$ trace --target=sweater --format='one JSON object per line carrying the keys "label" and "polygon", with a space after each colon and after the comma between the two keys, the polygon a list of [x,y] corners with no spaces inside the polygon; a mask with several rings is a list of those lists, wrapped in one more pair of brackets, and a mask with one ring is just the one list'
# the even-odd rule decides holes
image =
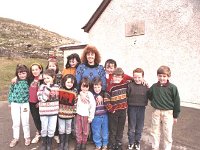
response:
{"label": "sweater", "polygon": [[148,98],[149,98],[151,102],[151,106],[156,109],[163,110],[173,110],[173,117],[176,118],[177,118],[180,112],[180,99],[178,90],[176,86],[168,81],[165,85],[161,85],[159,82],[154,84],[150,87],[150,89],[148,93]]}
{"label": "sweater", "polygon": [[127,86],[128,82],[124,80],[123,80],[119,83],[113,83],[109,85],[111,86],[107,87],[107,90],[105,94],[104,100],[106,107],[109,112],[113,113],[118,110],[123,110],[127,108],[127,94],[126,96]]}
{"label": "sweater", "polygon": [[102,81],[102,90],[104,90],[105,92],[106,86],[106,76],[105,71],[102,65],[96,65],[98,64],[91,66],[90,66],[87,64],[83,64],[85,63],[81,64],[80,64],[76,70],[76,74],[77,84],[78,85],[77,89],[80,90],[80,89],[79,85],[82,78],[84,77],[88,77],[91,82],[95,77],[100,77]]}
{"label": "sweater", "polygon": [[62,119],[70,119],[74,117],[76,113],[76,109],[77,97],[77,91],[75,88],[74,90],[60,89],[59,92],[59,110],[58,117]]}
{"label": "sweater", "polygon": [[146,106],[148,104],[148,100],[147,95],[148,87],[141,84],[137,84],[133,81],[134,82],[130,82],[128,85],[127,92],[127,102],[129,106]]}
{"label": "sweater", "polygon": [[58,114],[59,106],[59,86],[57,84],[53,84],[49,86],[45,85],[47,84],[42,84],[39,88],[37,94],[39,102],[39,114],[42,116],[47,116],[56,115]]}
{"label": "sweater", "polygon": [[77,108],[77,112],[76,110],[77,114],[78,114],[82,116],[88,116],[88,118],[91,122],[93,120],[95,112],[96,107],[96,103],[93,95],[89,90],[87,94],[88,98],[88,101],[89,99],[88,103],[83,103],[81,99],[80,95],[78,95]]}
{"label": "sweater", "polygon": [[71,74],[75,76],[76,72],[76,68],[74,67],[75,68],[70,67],[72,68],[66,68],[68,69],[65,68],[63,69],[62,74],[63,77],[68,74]]}
{"label": "sweater", "polygon": [[96,102],[96,105],[95,116],[98,116],[107,114],[107,111],[105,105],[104,101],[103,103],[98,105],[97,102],[97,97],[100,96],[103,98],[104,98],[104,94],[105,93],[101,92],[98,94],[95,93],[93,94]]}
{"label": "sweater", "polygon": [[19,103],[27,103],[29,100],[29,86],[27,81],[25,80],[21,80],[17,81],[15,84],[11,84],[8,96],[8,100],[10,104],[12,102]]}

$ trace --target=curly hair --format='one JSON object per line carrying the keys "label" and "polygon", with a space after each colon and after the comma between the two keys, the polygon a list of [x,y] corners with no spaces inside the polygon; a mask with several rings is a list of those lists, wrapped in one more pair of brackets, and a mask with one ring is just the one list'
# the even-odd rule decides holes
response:
{"label": "curly hair", "polygon": [[76,69],[81,62],[79,55],[76,53],[74,53],[72,54],[67,57],[67,62],[65,66],[66,69],[71,67],[69,62],[71,61],[69,60],[76,59],[77,63],[78,62],[76,66]]}
{"label": "curly hair", "polygon": [[81,58],[82,63],[87,63],[87,59],[86,55],[91,52],[94,53],[95,53],[95,58],[94,62],[97,64],[99,64],[101,61],[101,57],[99,52],[96,47],[91,45],[88,45],[84,48]]}

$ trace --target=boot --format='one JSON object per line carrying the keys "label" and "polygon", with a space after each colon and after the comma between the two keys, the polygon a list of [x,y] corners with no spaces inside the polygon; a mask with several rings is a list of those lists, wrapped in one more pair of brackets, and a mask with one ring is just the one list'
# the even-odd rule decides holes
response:
{"label": "boot", "polygon": [[47,137],[47,150],[52,150],[52,141],[53,137]]}
{"label": "boot", "polygon": [[65,134],[59,134],[60,141],[59,146],[59,150],[64,150],[64,146],[65,138]]}
{"label": "boot", "polygon": [[65,134],[64,148],[63,150],[69,150],[69,135],[71,134]]}
{"label": "boot", "polygon": [[42,141],[41,150],[46,150],[47,146],[47,137],[42,137]]}
{"label": "boot", "polygon": [[75,150],[81,150],[81,144],[77,143],[76,144]]}
{"label": "boot", "polygon": [[81,146],[81,150],[86,150],[86,144],[82,144]]}

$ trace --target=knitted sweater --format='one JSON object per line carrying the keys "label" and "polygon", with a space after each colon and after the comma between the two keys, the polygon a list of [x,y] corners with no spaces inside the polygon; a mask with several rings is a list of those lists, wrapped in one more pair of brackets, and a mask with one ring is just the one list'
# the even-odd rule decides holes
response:
{"label": "knitted sweater", "polygon": [[[102,104],[98,104],[96,103],[95,117],[96,116],[98,116],[106,114],[107,112],[104,101]],[[94,94],[95,101],[97,101],[97,97],[100,96],[103,98],[104,98],[104,94],[105,93],[101,92],[98,94],[94,93],[93,96]]]}
{"label": "knitted sweater", "polygon": [[[106,76],[105,71],[102,65],[96,65],[98,64],[91,66],[87,64],[80,64],[76,70],[76,74],[77,84],[78,86],[79,85],[82,78],[84,77],[88,77],[91,82],[95,77],[100,77],[102,81],[102,90],[104,90],[105,92],[106,86]],[[80,90],[79,86],[77,87],[79,91],[79,88]]]}
{"label": "knitted sweater", "polygon": [[92,121],[94,117],[96,107],[96,103],[93,95],[89,90],[87,94],[87,96],[89,101],[87,102],[89,103],[83,103],[81,99],[80,95],[78,95],[77,108],[77,114],[78,114],[82,116],[88,116],[89,120],[90,120]]}
{"label": "knitted sweater", "polygon": [[176,118],[177,118],[180,112],[180,99],[178,90],[176,86],[168,81],[165,85],[161,85],[159,82],[154,84],[150,87],[150,89],[148,93],[148,98],[149,98],[151,102],[151,106],[155,108],[155,109],[164,110],[173,110],[173,117]]}
{"label": "knitted sweater", "polygon": [[59,92],[59,110],[58,117],[62,119],[70,119],[74,117],[76,113],[76,109],[77,97],[77,91],[75,88],[74,90],[60,89]]}
{"label": "knitted sweater", "polygon": [[128,96],[127,101],[129,106],[146,106],[148,104],[148,100],[147,95],[148,87],[141,84],[137,84],[133,81],[134,82],[130,82],[128,85],[127,92],[127,98]]}
{"label": "knitted sweater", "polygon": [[56,115],[58,114],[59,106],[59,86],[56,84],[50,85],[50,87],[45,84],[42,84],[39,88],[37,94],[39,102],[39,114],[42,116]]}
{"label": "knitted sweater", "polygon": [[27,81],[25,80],[21,80],[17,81],[15,84],[11,84],[8,96],[8,100],[10,104],[12,102],[19,103],[27,103],[29,100],[29,86]]}
{"label": "knitted sweater", "polygon": [[113,113],[118,110],[123,110],[127,108],[127,94],[126,96],[127,86],[128,82],[124,80],[123,80],[119,83],[112,83],[108,88],[107,86],[107,91],[106,91],[104,99],[106,107],[109,112]]}

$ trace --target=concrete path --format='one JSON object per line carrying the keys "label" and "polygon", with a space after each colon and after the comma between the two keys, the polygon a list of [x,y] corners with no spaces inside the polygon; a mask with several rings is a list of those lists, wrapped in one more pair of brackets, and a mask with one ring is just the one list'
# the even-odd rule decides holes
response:
{"label": "concrete path", "polygon": [[[200,109],[189,108],[185,107],[181,107],[181,112],[180,117],[177,124],[174,126],[173,139],[173,150],[200,150]],[[12,148],[9,148],[9,144],[11,139],[12,139],[12,122],[9,108],[7,102],[0,102],[0,150],[10,150],[8,149],[17,150],[38,150],[40,145],[40,143],[36,144],[32,144],[29,146],[24,146],[24,142],[22,128],[21,131],[20,136],[20,140],[16,147]],[[146,114],[144,130],[142,139],[141,144],[141,150],[149,150],[151,149],[150,142],[150,138],[151,116],[152,109],[149,105],[146,110]],[[127,146],[128,142],[127,137],[127,121],[126,123],[123,141],[123,149],[125,150]],[[35,128],[32,119],[32,117],[30,117],[31,134],[31,138],[33,138],[35,134],[36,129]],[[70,142],[70,150],[73,150],[75,145],[75,141],[71,139]],[[87,148],[89,150],[94,150],[94,145],[90,143],[88,143]],[[53,140],[53,150],[57,150],[58,145]],[[162,150],[162,145],[160,149],[161,150]]]}

